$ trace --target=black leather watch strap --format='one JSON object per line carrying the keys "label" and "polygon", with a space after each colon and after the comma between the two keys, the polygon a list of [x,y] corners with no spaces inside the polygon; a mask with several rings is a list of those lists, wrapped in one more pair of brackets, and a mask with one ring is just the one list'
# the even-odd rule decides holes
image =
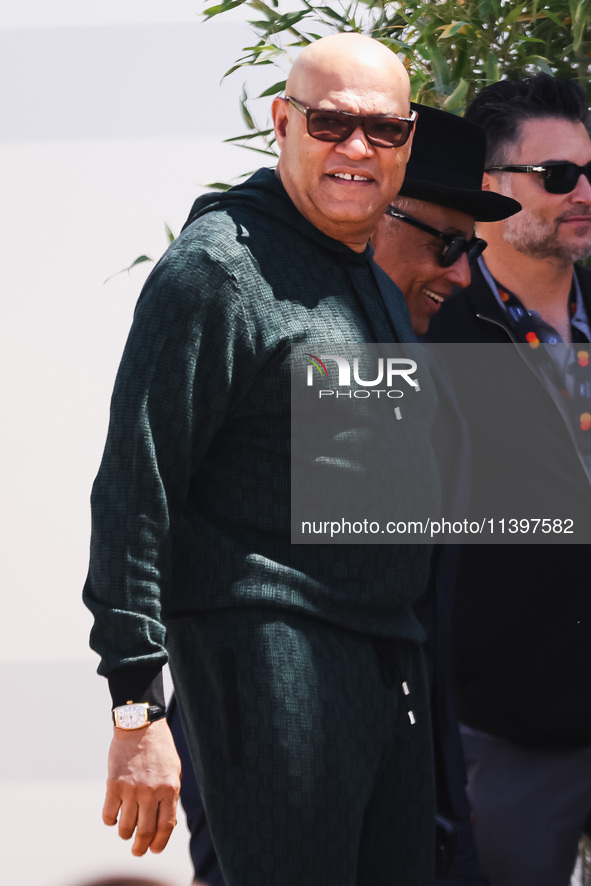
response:
{"label": "black leather watch strap", "polygon": [[166,709],[156,705],[152,705],[148,707],[148,722],[154,722],[165,717],[166,715]]}

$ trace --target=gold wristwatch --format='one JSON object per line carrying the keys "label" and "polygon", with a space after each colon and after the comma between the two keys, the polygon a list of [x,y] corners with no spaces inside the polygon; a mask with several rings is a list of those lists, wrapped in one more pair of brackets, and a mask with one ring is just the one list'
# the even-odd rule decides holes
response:
{"label": "gold wristwatch", "polygon": [[124,705],[117,706],[112,709],[112,713],[115,726],[121,729],[132,730],[143,728],[151,723],[164,717],[166,712],[162,707],[155,705],[151,705],[147,702],[141,703],[137,703],[130,700]]}

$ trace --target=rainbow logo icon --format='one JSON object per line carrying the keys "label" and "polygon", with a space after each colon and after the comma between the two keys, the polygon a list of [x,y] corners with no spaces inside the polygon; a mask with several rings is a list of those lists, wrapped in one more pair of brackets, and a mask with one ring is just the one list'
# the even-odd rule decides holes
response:
{"label": "rainbow logo icon", "polygon": [[316,356],[312,354],[306,353],[306,357],[308,358],[307,362],[316,368],[319,372],[322,377],[323,373],[328,379],[328,372],[323,362]]}

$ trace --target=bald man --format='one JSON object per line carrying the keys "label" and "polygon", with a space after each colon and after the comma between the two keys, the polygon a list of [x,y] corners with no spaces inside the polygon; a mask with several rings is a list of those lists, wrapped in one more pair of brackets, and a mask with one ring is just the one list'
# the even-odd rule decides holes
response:
{"label": "bald man", "polygon": [[[153,271],[140,297],[114,391],[108,440],[93,492],[92,559],[83,597],[96,618],[90,643],[101,656],[100,672],[109,678],[115,722],[103,816],[139,854],[163,850],[175,822],[180,766],[164,715],[161,667],[169,659],[184,727],[227,886],[423,886],[433,877],[434,809],[429,717],[419,625],[410,607],[428,580],[429,549],[418,545],[290,545],[290,343],[413,341],[412,327],[402,294],[372,259],[368,236],[402,184],[415,119],[409,105],[409,81],[399,60],[382,45],[357,33],[326,37],[301,52],[288,80],[285,96],[273,102],[273,122],[281,156],[275,172],[264,169],[230,192],[198,198],[184,231]],[[408,431],[408,451],[391,451],[411,474],[421,472],[437,506],[437,471],[429,439],[435,397],[428,383],[420,392],[428,407]],[[339,437],[344,484],[355,465],[359,442],[349,429]]]}

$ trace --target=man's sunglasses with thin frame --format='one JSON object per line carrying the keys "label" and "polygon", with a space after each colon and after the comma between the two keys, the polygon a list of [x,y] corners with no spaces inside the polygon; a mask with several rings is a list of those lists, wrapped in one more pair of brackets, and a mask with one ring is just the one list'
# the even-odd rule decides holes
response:
{"label": "man's sunglasses with thin frame", "polygon": [[444,245],[438,257],[441,266],[446,268],[451,266],[462,257],[465,253],[471,265],[482,253],[488,244],[485,240],[475,237],[469,240],[459,235],[447,234],[436,229],[422,221],[392,206],[388,206],[385,211],[387,215],[400,220],[442,240]]}
{"label": "man's sunglasses with thin frame", "polygon": [[284,101],[288,102],[306,117],[308,135],[318,140],[335,143],[346,141],[357,128],[361,127],[367,141],[372,146],[382,148],[393,148],[402,147],[408,140],[418,114],[412,109],[410,117],[391,115],[359,115],[347,112],[329,109],[312,109],[293,97],[285,96]]}
{"label": "man's sunglasses with thin frame", "polygon": [[521,173],[538,173],[543,175],[543,186],[548,193],[555,194],[566,194],[572,192],[576,187],[580,177],[583,174],[591,184],[591,161],[583,166],[579,166],[573,162],[555,162],[536,165],[522,165],[518,164],[487,167],[485,171],[490,172],[495,171]]}

